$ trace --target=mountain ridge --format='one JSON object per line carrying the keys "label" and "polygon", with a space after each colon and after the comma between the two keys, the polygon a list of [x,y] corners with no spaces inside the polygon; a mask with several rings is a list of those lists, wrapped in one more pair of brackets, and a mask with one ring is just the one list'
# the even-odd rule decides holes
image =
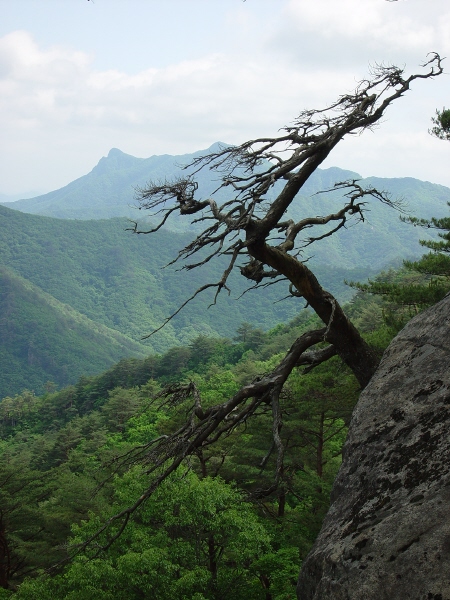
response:
{"label": "mountain ridge", "polygon": [[[216,151],[228,144],[216,142],[208,148],[184,155],[153,155],[147,158],[139,158],[125,153],[117,148],[111,148],[107,156],[102,157],[90,172],[76,179],[61,188],[36,197],[1,203],[15,210],[63,219],[98,219],[118,217],[136,217],[138,214],[134,198],[136,187],[144,187],[149,180],[157,181],[169,179],[180,174],[180,167],[187,165],[196,157]],[[421,193],[434,198],[441,198],[440,204],[450,201],[450,189],[438,184],[422,181],[411,177],[397,178],[383,178],[375,176],[363,178],[356,172],[335,167],[324,169],[317,169],[303,186],[299,196],[299,200],[315,196],[315,203],[323,204],[317,195],[320,191],[331,189],[337,181],[358,179],[362,185],[374,185],[374,181],[383,190],[401,194],[413,190],[413,197],[417,196],[417,189],[421,188]],[[199,185],[199,197],[205,197],[213,193],[217,186],[218,174],[204,169],[195,175]],[[176,219],[167,225],[177,231],[188,229]],[[416,212],[421,207],[414,197],[412,212]],[[227,192],[222,189],[217,196],[218,200],[225,199]],[[423,218],[429,218],[432,214],[422,214]],[[437,206],[437,211],[442,212],[441,207]],[[430,212],[425,205],[425,213]]]}
{"label": "mountain ridge", "polygon": [[[106,157],[102,157],[89,173],[78,178],[61,188],[37,197],[7,203],[9,208],[23,212],[64,219],[98,219],[118,217],[128,217],[136,215],[136,209],[130,209],[134,196],[134,187],[144,186],[150,178],[163,179],[179,170],[180,164],[186,164],[192,158],[202,153],[214,150],[219,143],[215,143],[210,148],[186,155],[153,155],[147,158],[138,158],[123,152],[116,148],[112,148]],[[152,177],[147,176],[148,172],[152,173]],[[80,192],[86,196],[80,196]]]}
{"label": "mountain ridge", "polygon": [[[200,269],[176,271],[182,264],[162,269],[176,257],[177,251],[188,244],[197,231],[188,219],[175,218],[171,229],[165,228],[149,236],[136,236],[125,230],[131,226],[125,217],[109,217],[116,210],[131,210],[123,194],[151,179],[165,179],[179,172],[180,162],[193,158],[194,154],[181,156],[161,155],[139,159],[114,148],[89,173],[64,187],[34,199],[0,205],[0,217],[4,224],[0,231],[0,264],[91,321],[123,334],[134,346],[135,351],[164,352],[171,347],[189,344],[198,335],[233,337],[237,328],[244,320],[264,329],[293,318],[302,307],[293,297],[278,303],[287,293],[282,284],[251,292],[239,301],[246,283],[236,272],[230,277],[231,297],[221,294],[217,306],[207,309],[214,299],[207,295],[196,298],[160,331],[143,344],[138,340],[157,328],[203,285],[220,280],[225,263],[214,259]],[[323,286],[345,303],[354,292],[343,284],[344,280],[362,280],[405,258],[413,259],[424,253],[418,239],[427,238],[429,231],[400,222],[397,213],[388,206],[373,202],[362,223],[349,222],[348,227],[314,245],[301,248],[301,256],[307,261]],[[306,183],[287,216],[296,220],[309,216],[334,212],[342,202],[342,192],[332,189],[336,181],[356,178],[359,174],[334,167],[316,171]],[[423,218],[447,215],[450,188],[410,178],[385,179],[372,177],[359,182],[385,189],[395,197],[408,196],[411,212]],[[198,174],[200,194],[205,195],[217,188],[217,174],[204,170]],[[133,209],[141,218],[140,223],[144,228],[155,219]],[[54,344],[70,343],[70,336],[61,325],[61,338]],[[76,345],[83,347],[87,340],[80,338]],[[210,151],[218,150],[218,143],[210,147]],[[31,205],[35,214],[24,210]],[[100,213],[105,218],[92,220]],[[317,193],[324,189],[331,189],[328,193]],[[42,216],[39,211],[51,213]],[[84,336],[90,336],[88,327]]]}

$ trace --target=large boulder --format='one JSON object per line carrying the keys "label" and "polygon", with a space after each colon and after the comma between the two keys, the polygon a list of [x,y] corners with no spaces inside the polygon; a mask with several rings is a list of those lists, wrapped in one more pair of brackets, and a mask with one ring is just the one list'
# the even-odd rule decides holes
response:
{"label": "large boulder", "polygon": [[450,600],[450,294],[441,302],[412,319],[389,346],[374,377],[362,394],[353,415],[343,453],[343,462],[332,491],[332,503],[316,543],[305,561],[298,581],[297,594],[300,600]]}

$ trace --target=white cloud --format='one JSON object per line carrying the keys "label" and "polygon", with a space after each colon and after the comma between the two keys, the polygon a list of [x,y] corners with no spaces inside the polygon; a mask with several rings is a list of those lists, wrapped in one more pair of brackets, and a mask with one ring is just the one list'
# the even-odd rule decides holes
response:
{"label": "white cloud", "polygon": [[0,74],[1,78],[11,77],[19,81],[33,81],[43,83],[60,85],[63,81],[68,82],[81,73],[85,71],[89,64],[90,60],[88,56],[82,52],[68,50],[62,47],[54,47],[44,51],[40,50],[30,34],[25,31],[15,31],[0,39]]}
{"label": "white cloud", "polygon": [[287,8],[290,17],[297,21],[299,28],[309,30],[324,36],[328,36],[337,34],[351,37],[363,35],[382,25],[380,3],[373,0],[358,1],[352,0],[320,0],[316,2],[301,0],[291,0]]}
{"label": "white cloud", "polygon": [[[224,125],[233,130],[233,137],[247,136],[256,125],[272,131],[284,123],[283,116],[287,119],[294,118],[304,103],[317,102],[322,95],[324,77],[330,87],[337,87],[338,81],[342,82],[342,74],[324,70],[315,77],[289,68],[279,62],[266,60],[263,64],[250,56],[243,59],[222,54],[212,54],[201,59],[181,62],[163,69],[149,69],[135,75],[130,75],[114,70],[96,72],[91,69],[88,56],[54,48],[44,51],[38,48],[28,33],[18,32],[8,36],[5,44],[0,44],[0,59],[6,57],[17,67],[9,70],[0,80],[3,126],[35,123],[44,128],[51,124],[64,122],[92,128],[106,126],[124,127],[130,124],[154,127],[167,137],[175,141],[180,123],[191,119],[191,129],[199,128],[198,116],[211,127],[219,128]],[[351,73],[346,75],[350,83]]]}
{"label": "white cloud", "polygon": [[[387,3],[382,0],[290,0],[275,11],[275,0],[268,0],[258,8],[249,2],[228,13],[228,26],[234,25],[232,42],[214,47],[210,44],[190,59],[184,58],[180,40],[179,59],[166,66],[156,68],[149,57],[146,67],[135,73],[116,68],[95,69],[95,55],[59,45],[42,46],[28,31],[15,31],[0,39],[0,124],[3,134],[0,144],[1,192],[6,193],[38,188],[54,189],[89,171],[112,146],[139,157],[167,153],[175,154],[197,150],[219,140],[231,143],[276,132],[278,128],[292,121],[303,108],[323,108],[340,94],[353,90],[357,81],[367,75],[368,62],[378,60],[408,62],[409,73],[437,43],[450,53],[450,10],[442,0],[433,0],[441,9],[438,19],[426,12],[422,2]],[[423,140],[435,107],[449,102],[448,78],[441,83],[421,82],[387,116],[388,122],[378,129],[375,136],[365,135],[356,143],[345,142],[331,158],[331,164],[382,176],[398,168],[400,176],[431,173],[430,178],[450,185],[450,176],[443,166],[447,145],[427,145]],[[404,132],[413,140],[421,140],[419,151],[408,153],[408,162],[399,158],[405,156]],[[420,148],[426,148],[427,156],[421,156]]]}
{"label": "white cloud", "polygon": [[[42,146],[47,153],[51,147],[62,147],[65,155],[68,147],[75,147],[89,157],[91,168],[99,158],[99,150],[107,144],[121,147],[126,151],[143,154],[192,151],[220,139],[227,141],[242,141],[248,137],[273,133],[282,125],[294,118],[304,104],[317,103],[323,92],[322,73],[316,77],[293,71],[277,61],[259,61],[249,55],[243,59],[237,56],[215,53],[196,60],[185,61],[159,69],[151,68],[134,75],[114,70],[95,72],[89,55],[57,47],[40,49],[30,34],[21,31],[12,33],[0,40],[0,60],[3,66],[0,82],[0,125],[8,140],[3,153],[9,155],[16,149],[22,151],[27,139],[37,165]],[[337,80],[336,74],[327,73],[328,81]]]}
{"label": "white cloud", "polygon": [[318,0],[314,2],[307,0],[289,0],[285,10],[286,16],[285,23],[272,40],[273,47],[278,47],[297,62],[308,62],[312,68],[326,60],[331,64],[358,64],[377,61],[396,62],[408,62],[422,58],[430,51],[442,52],[443,57],[449,46],[449,34],[448,22],[450,15],[450,6],[446,0],[389,3],[384,0]]}
{"label": "white cloud", "polygon": [[330,38],[336,42],[336,36],[347,40],[364,39],[366,43],[376,41],[386,49],[399,47],[430,48],[429,44],[438,43],[445,33],[441,26],[441,20],[450,14],[450,8],[442,1],[434,3],[434,10],[431,2],[422,2],[418,5],[413,2],[406,5],[400,3],[392,4],[378,0],[320,0],[313,2],[306,0],[289,0],[287,11],[291,25],[295,24],[299,31],[312,31],[316,36]]}

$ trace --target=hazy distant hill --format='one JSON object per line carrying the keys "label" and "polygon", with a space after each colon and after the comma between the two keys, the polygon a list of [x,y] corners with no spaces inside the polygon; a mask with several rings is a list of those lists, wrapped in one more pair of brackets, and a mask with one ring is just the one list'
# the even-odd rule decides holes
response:
{"label": "hazy distant hill", "polygon": [[0,204],[6,204],[23,199],[34,198],[42,193],[39,191],[32,191],[19,194],[8,194],[0,193]]}
{"label": "hazy distant hill", "polygon": [[[215,144],[206,150],[180,156],[163,155],[142,159],[125,154],[117,149],[112,149],[90,173],[72,182],[63,188],[35,198],[8,203],[8,207],[25,212],[55,217],[61,219],[96,219],[123,216],[144,219],[146,214],[134,208],[134,187],[145,185],[148,181],[169,179],[180,172],[180,165],[188,164],[194,156],[216,149],[219,144]],[[399,213],[376,201],[370,199],[365,223],[347,229],[306,251],[306,256],[313,255],[315,264],[325,264],[348,269],[362,266],[380,269],[402,258],[416,257],[423,252],[417,241],[427,233],[402,223],[398,219]],[[447,214],[446,204],[450,199],[450,189],[443,186],[410,178],[388,179],[371,177],[361,180],[361,185],[374,185],[381,190],[391,192],[393,196],[403,198],[408,212],[421,217],[442,216]],[[332,188],[335,182],[360,177],[357,173],[336,168],[318,169],[310,178],[288,214],[295,219],[334,212],[340,204],[342,192],[332,192],[316,195],[320,191]],[[197,176],[199,183],[199,197],[209,196],[217,186],[217,174],[204,169]],[[191,226],[189,220],[175,217],[168,221],[167,228],[176,231],[192,231],[196,226]],[[224,199],[227,192],[221,191]]]}
{"label": "hazy distant hill", "polygon": [[[149,179],[162,180],[172,177],[179,172],[181,165],[186,165],[193,157],[207,151],[201,151],[191,154],[176,156],[167,155],[155,156],[146,159],[133,157],[115,148],[110,150],[108,157],[103,157],[90,173],[81,177],[62,188],[38,197],[9,203],[9,207],[20,211],[66,219],[102,219],[123,216],[137,217],[134,199],[135,187],[145,185]],[[207,170],[199,176],[202,193],[209,194],[216,187]],[[214,144],[209,150],[216,148],[219,144]]]}

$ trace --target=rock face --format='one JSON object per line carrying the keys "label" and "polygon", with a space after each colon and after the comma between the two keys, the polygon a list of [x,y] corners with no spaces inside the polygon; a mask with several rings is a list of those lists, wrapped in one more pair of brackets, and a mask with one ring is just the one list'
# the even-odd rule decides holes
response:
{"label": "rock face", "polygon": [[333,488],[331,506],[315,545],[305,561],[298,581],[297,595],[300,600],[450,600],[450,293],[441,302],[413,319],[393,341],[385,353],[378,371],[362,394],[352,418],[344,451],[343,462]]}

